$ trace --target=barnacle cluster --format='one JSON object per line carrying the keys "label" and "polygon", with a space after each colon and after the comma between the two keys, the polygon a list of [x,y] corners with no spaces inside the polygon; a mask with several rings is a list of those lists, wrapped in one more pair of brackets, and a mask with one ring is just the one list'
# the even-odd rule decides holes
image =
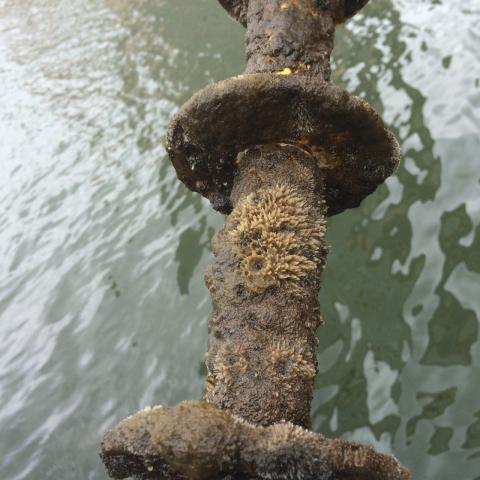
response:
{"label": "barnacle cluster", "polygon": [[325,222],[323,218],[314,215],[312,208],[296,188],[285,184],[278,184],[264,190],[252,192],[237,206],[230,216],[227,225],[227,230],[233,254],[238,259],[240,272],[245,277],[246,285],[251,292],[260,293],[271,287],[287,286],[292,294],[301,294],[302,280],[313,274],[317,276],[322,266],[324,248]]}
{"label": "barnacle cluster", "polygon": [[299,349],[295,348],[295,346],[284,341],[278,341],[273,347],[270,354],[270,365],[274,373],[283,377],[287,380],[291,380],[296,377],[304,377],[312,379],[316,376],[316,368],[311,358],[308,358],[308,354]]}

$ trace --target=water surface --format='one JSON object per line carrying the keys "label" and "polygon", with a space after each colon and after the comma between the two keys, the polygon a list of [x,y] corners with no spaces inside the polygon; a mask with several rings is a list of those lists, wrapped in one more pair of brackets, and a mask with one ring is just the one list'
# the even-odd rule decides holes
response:
{"label": "water surface", "polygon": [[[211,259],[210,238],[224,219],[177,181],[162,144],[170,116],[192,93],[208,83],[237,74],[244,69],[243,30],[211,0],[0,0],[0,405],[0,479],[106,479],[98,454],[101,433],[146,404],[169,404],[202,397],[209,303],[202,272]],[[313,411],[315,429],[327,435],[368,442],[384,452],[393,452],[412,470],[415,479],[480,480],[480,158],[480,7],[477,0],[376,0],[337,33],[334,81],[371,102],[381,113],[402,144],[403,162],[396,174],[359,208],[329,220],[329,241],[332,247],[320,300],[327,325],[319,331],[320,374],[317,380]]]}

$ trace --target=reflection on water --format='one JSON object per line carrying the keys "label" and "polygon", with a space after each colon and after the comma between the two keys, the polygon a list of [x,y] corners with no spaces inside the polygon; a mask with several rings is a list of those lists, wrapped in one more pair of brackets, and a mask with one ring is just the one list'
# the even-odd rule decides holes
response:
{"label": "reflection on water", "polygon": [[[188,192],[176,179],[163,148],[164,131],[174,110],[199,87],[243,71],[243,31],[211,0],[74,0],[0,0],[0,283],[0,478],[105,479],[97,454],[101,432],[141,406],[201,397],[209,299],[203,283],[203,269],[211,258],[209,239],[223,221],[199,196]],[[335,54],[336,82],[369,100],[382,114],[401,141],[404,158],[398,173],[357,209],[330,220],[329,241],[333,246],[320,299],[327,325],[320,330],[320,371],[313,408],[315,429],[326,434],[369,442],[384,451],[394,451],[418,479],[479,480],[480,467],[480,351],[478,330],[480,314],[480,176],[478,165],[480,114],[479,6],[477,0],[453,1],[376,0],[339,32]]]}

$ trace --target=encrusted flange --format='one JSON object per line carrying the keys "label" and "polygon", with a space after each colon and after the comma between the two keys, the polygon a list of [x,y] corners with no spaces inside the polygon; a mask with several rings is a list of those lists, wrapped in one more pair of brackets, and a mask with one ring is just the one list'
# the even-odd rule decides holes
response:
{"label": "encrusted flange", "polygon": [[266,428],[254,426],[210,404],[202,402],[187,402],[177,406],[148,408],[125,420],[106,434],[102,443],[102,458],[112,478],[123,479],[133,475],[136,479],[207,480],[366,480],[410,480],[410,475],[394,457],[377,453],[370,447],[338,439],[329,439],[288,423],[280,423]]}
{"label": "encrusted flange", "polygon": [[189,189],[199,192],[211,201],[215,209],[228,214],[231,210],[230,193],[235,172],[238,153],[253,145],[283,142],[301,145],[315,156],[325,178],[325,199],[330,216],[355,207],[393,172],[398,164],[400,156],[397,140],[385,127],[380,117],[368,103],[337,86],[307,76],[260,74],[251,74],[236,77],[208,86],[193,96],[173,118],[167,136],[167,149],[179,178]]}

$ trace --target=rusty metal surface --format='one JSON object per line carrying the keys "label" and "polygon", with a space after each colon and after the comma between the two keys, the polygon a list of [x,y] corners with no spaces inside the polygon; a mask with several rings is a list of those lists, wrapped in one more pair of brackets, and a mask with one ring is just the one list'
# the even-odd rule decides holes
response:
{"label": "rusty metal surface", "polygon": [[356,206],[391,174],[399,162],[398,143],[369,104],[328,82],[335,23],[367,2],[295,0],[251,0],[247,3],[229,2],[230,10],[241,19],[246,15],[247,74],[206,87],[183,106],[172,121],[167,136],[167,150],[180,180],[209,199],[216,210],[231,214],[213,242],[214,261],[204,276],[212,297],[213,311],[209,321],[209,343],[205,401],[138,413],[105,435],[102,447],[102,459],[113,478],[125,477],[206,480],[292,480],[298,478],[314,480],[408,480],[410,476],[394,457],[376,453],[369,447],[340,440],[328,440],[301,427],[311,427],[310,407],[317,368],[315,331],[321,322],[318,293],[327,253],[325,216]]}
{"label": "rusty metal surface", "polygon": [[200,193],[211,201],[214,208],[228,214],[232,207],[229,197],[236,168],[235,161],[237,154],[249,146],[280,142],[299,143],[312,152],[324,172],[326,185],[325,194],[329,215],[337,214],[348,208],[355,207],[391,175],[399,163],[399,148],[396,139],[385,127],[379,115],[363,100],[330,83],[320,82],[310,76],[255,74],[237,77],[208,86],[193,96],[173,118],[167,136],[167,149],[180,180],[190,189]]}
{"label": "rusty metal surface", "polygon": [[246,68],[246,73],[254,73],[269,72],[273,73],[290,71],[297,75],[309,75],[314,76],[319,80],[329,80],[331,72],[330,65],[330,55],[333,48],[335,28],[335,9],[333,4],[326,4],[320,8],[310,0],[287,2],[283,0],[271,0],[267,2],[260,0],[250,0],[247,13],[246,52],[247,63]]}
{"label": "rusty metal surface", "polygon": [[103,460],[112,478],[122,479],[134,475],[135,479],[152,480],[167,479],[174,480],[336,480],[409,480],[409,474],[394,457],[378,453],[369,447],[339,439],[330,439],[287,423],[281,423],[266,427],[254,426],[213,405],[202,402],[186,402],[174,407],[160,407],[148,408],[125,420],[105,436],[103,443]]}
{"label": "rusty metal surface", "polygon": [[[337,23],[341,23],[354,15],[366,5],[370,0],[313,0],[312,3],[322,7],[322,5],[329,6],[335,3],[337,15],[335,19]],[[221,5],[225,8],[230,15],[246,27],[247,25],[247,15],[249,0],[218,0]]]}
{"label": "rusty metal surface", "polygon": [[269,145],[253,148],[239,157],[232,199],[234,209],[222,230],[216,234],[213,242],[215,261],[206,271],[205,279],[212,298],[213,311],[209,321],[209,348],[207,362],[206,400],[224,408],[252,423],[266,426],[285,420],[304,427],[311,427],[310,407],[317,368],[316,352],[317,346],[316,330],[320,324],[320,309],[317,296],[327,253],[325,237],[324,203],[322,199],[323,179],[313,156],[299,147],[284,145]]}

